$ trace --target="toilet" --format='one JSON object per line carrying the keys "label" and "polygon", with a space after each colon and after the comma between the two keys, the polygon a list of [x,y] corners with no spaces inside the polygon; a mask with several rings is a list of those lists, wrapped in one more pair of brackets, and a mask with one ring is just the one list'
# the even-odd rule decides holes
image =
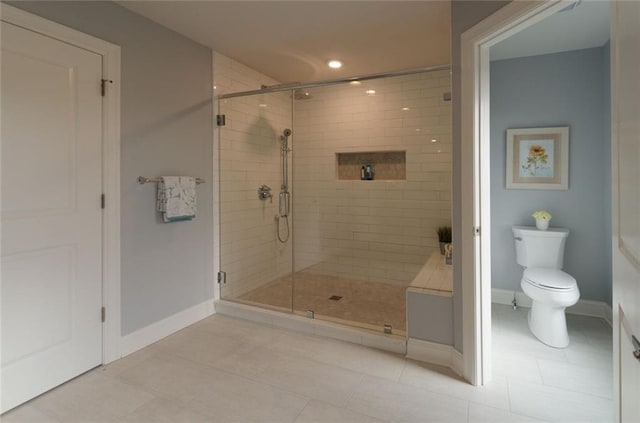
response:
{"label": "toilet", "polygon": [[522,276],[521,283],[522,290],[532,301],[532,306],[528,316],[528,324],[531,331],[541,342],[555,348],[566,348],[569,344],[569,338],[566,325],[565,308],[576,304],[580,296],[579,289],[575,278],[561,270],[563,266],[565,243],[570,231],[563,228],[550,228],[546,230],[539,230],[535,227],[521,226],[512,227],[515,242],[517,263],[525,268]]}

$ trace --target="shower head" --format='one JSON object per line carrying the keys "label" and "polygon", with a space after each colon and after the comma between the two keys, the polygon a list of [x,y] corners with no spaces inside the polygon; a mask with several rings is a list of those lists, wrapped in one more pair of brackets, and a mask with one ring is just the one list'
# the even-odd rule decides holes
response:
{"label": "shower head", "polygon": [[311,99],[312,97],[312,95],[307,91],[303,89],[296,89],[294,92],[294,99],[297,100],[304,100]]}
{"label": "shower head", "polygon": [[283,133],[284,137],[288,137],[291,136],[292,132],[292,130],[288,128],[287,128],[285,129],[284,129]]}

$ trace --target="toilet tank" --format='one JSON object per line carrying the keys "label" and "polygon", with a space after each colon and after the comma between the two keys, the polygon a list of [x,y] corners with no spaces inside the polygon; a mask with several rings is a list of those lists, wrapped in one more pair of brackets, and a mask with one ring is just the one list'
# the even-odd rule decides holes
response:
{"label": "toilet tank", "polygon": [[569,230],[562,228],[550,228],[547,230],[539,230],[535,227],[523,226],[512,226],[515,242],[517,263],[524,267],[542,267],[559,269],[563,269],[564,251],[566,240],[569,234]]}

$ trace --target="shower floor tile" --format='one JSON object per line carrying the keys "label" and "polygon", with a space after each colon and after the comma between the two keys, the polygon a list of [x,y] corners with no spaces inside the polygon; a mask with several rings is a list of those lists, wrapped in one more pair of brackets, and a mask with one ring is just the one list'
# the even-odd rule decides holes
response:
{"label": "shower floor tile", "polygon": [[[384,324],[392,326],[394,334],[402,335],[406,334],[406,286],[366,281],[359,279],[327,275],[305,271],[301,271],[294,274],[295,284],[293,284],[291,276],[285,276],[240,296],[237,300],[247,303],[289,310],[293,309],[295,313],[306,315],[308,310],[313,310],[316,318],[358,326],[382,332]],[[293,292],[293,308],[292,305],[292,290]]]}

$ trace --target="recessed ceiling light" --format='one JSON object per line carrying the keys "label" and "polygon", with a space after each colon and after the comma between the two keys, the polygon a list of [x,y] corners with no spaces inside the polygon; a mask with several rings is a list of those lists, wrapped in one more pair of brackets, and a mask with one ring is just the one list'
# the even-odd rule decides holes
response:
{"label": "recessed ceiling light", "polygon": [[421,130],[421,128],[416,128],[415,130],[416,132],[420,132]]}
{"label": "recessed ceiling light", "polygon": [[332,60],[328,62],[328,66],[331,68],[336,69],[338,69],[342,67],[342,62],[337,60]]}
{"label": "recessed ceiling light", "polygon": [[357,81],[351,81],[349,84],[353,86],[357,86],[361,85],[361,82],[356,80]]}
{"label": "recessed ceiling light", "polygon": [[266,108],[267,106],[268,105],[264,103],[260,103],[259,106],[261,108]]}
{"label": "recessed ceiling light", "polygon": [[436,139],[432,139],[431,142],[434,143],[438,141]]}
{"label": "recessed ceiling light", "polygon": [[369,95],[375,95],[376,93],[376,91],[372,89],[368,89],[370,90],[366,90],[365,93]]}
{"label": "recessed ceiling light", "polygon": [[408,111],[411,109],[408,107],[404,107],[400,110],[404,111]]}

